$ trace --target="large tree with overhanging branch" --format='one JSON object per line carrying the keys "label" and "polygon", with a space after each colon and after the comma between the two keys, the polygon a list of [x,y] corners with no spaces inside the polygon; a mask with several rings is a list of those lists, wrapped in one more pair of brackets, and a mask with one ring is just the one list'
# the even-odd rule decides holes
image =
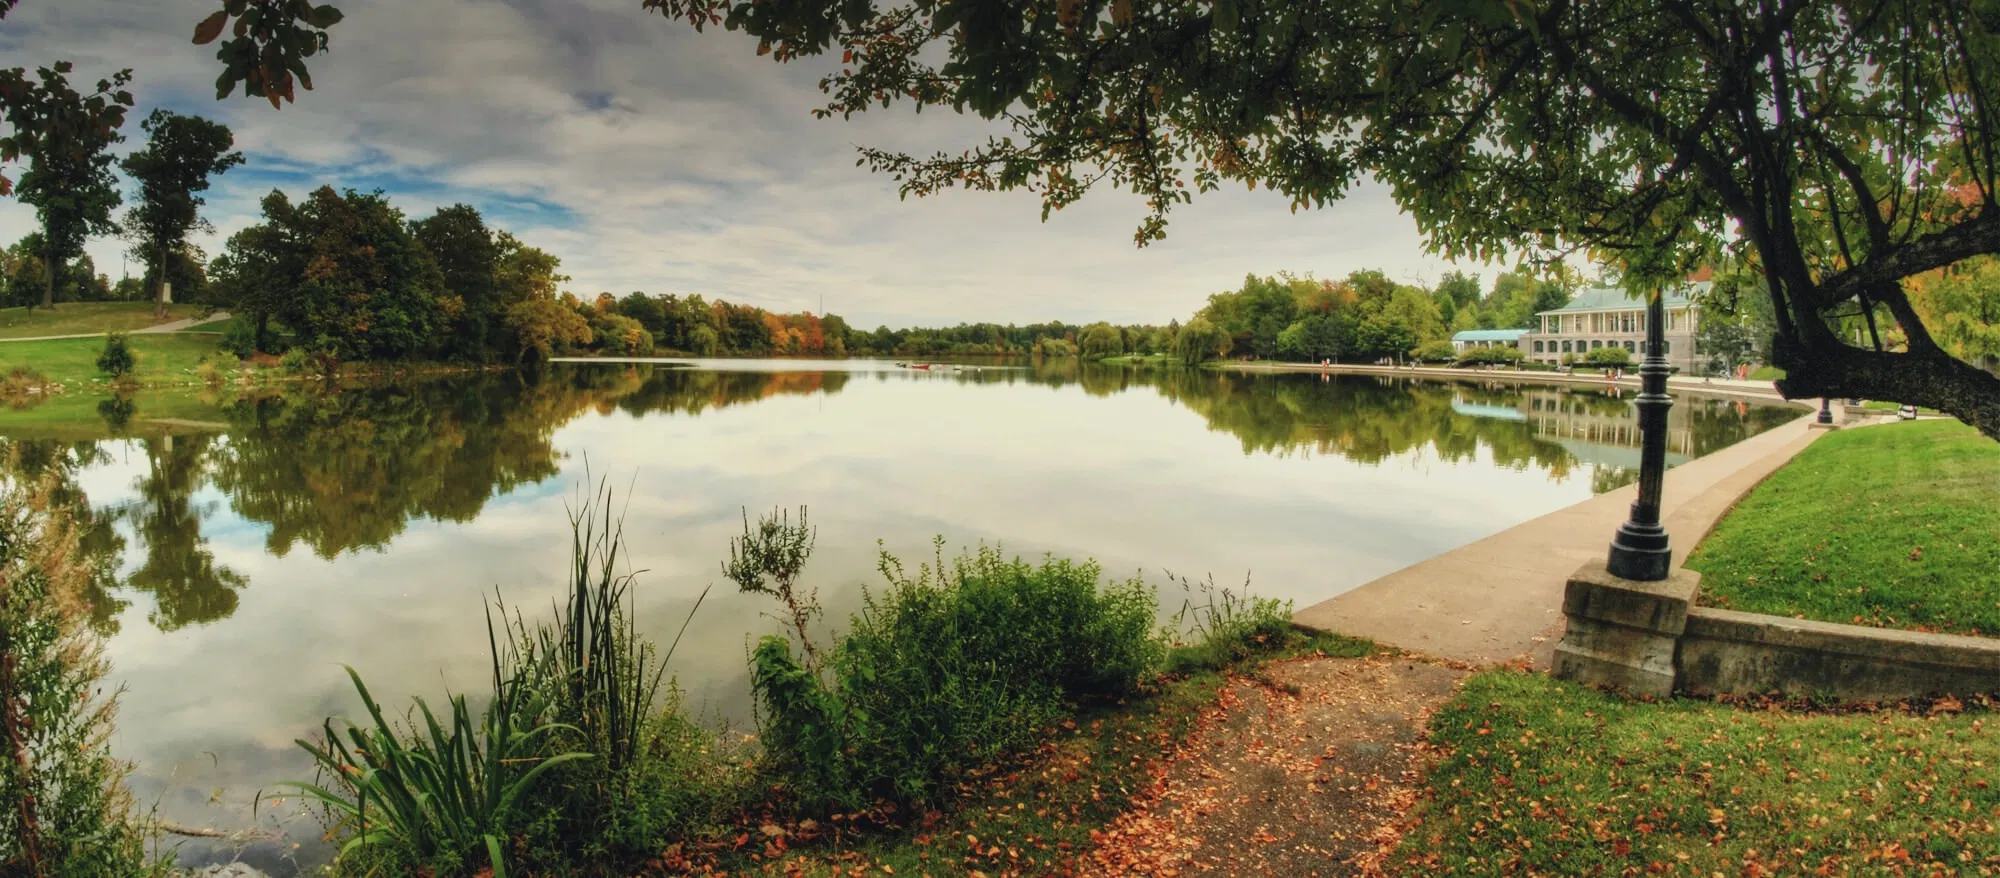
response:
{"label": "large tree with overhanging branch", "polygon": [[[720,26],[755,37],[760,55],[826,65],[827,117],[902,104],[975,114],[996,123],[991,138],[962,150],[919,156],[863,147],[862,161],[900,181],[904,194],[1025,188],[1041,195],[1045,216],[1103,185],[1137,192],[1150,208],[1135,236],[1141,245],[1164,236],[1170,212],[1223,185],[1266,186],[1290,198],[1294,209],[1328,206],[1368,176],[1387,184],[1438,253],[1455,258],[1586,250],[1656,284],[1731,257],[1761,273],[1779,319],[1772,350],[1787,397],[1864,396],[1936,406],[2000,439],[2000,379],[1953,357],[1938,344],[1904,288],[1907,280],[2000,249],[2000,4],[1989,0],[1067,0],[642,0],[646,6],[700,29]],[[1874,332],[1856,346],[1835,327],[1849,317],[1868,320]],[[1901,328],[1901,348],[1871,340],[1888,336],[1887,321]]]}

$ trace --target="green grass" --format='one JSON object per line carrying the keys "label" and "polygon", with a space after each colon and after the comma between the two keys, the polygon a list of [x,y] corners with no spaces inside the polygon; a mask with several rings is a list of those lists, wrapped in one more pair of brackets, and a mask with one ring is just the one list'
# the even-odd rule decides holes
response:
{"label": "green grass", "polygon": [[200,311],[199,306],[184,304],[169,305],[169,317],[163,320],[154,318],[154,304],[150,302],[81,302],[77,303],[59,303],[54,309],[36,308],[31,312],[25,308],[0,308],[0,339],[134,330],[165,322],[196,317]]}
{"label": "green grass", "polygon": [[1431,795],[1421,806],[1390,874],[1553,875],[1991,874],[2000,864],[2000,718],[1988,710],[1930,715],[1891,711],[1831,715],[1752,709],[1701,701],[1637,702],[1525,672],[1493,671],[1473,676],[1431,722],[1432,741],[1445,752],[1427,780]]}
{"label": "green grass", "polygon": [[1971,634],[2000,634],[2000,477],[2000,445],[1957,421],[1936,420],[1875,426],[1832,433],[1812,445],[1746,496],[1691,555],[1686,566],[1703,572],[1702,603],[1725,608],[1836,622]]}
{"label": "green grass", "polygon": [[1783,379],[1786,375],[1786,371],[1780,368],[1769,366],[1762,366],[1750,372],[1747,380],[1760,381],[1774,381]]}
{"label": "green grass", "polygon": [[[18,367],[30,368],[74,392],[108,379],[94,364],[106,343],[100,338],[0,343],[0,375]],[[138,359],[132,380],[140,385],[181,384],[197,381],[191,372],[202,359],[218,353],[217,339],[214,335],[169,333],[132,335],[128,340]]]}

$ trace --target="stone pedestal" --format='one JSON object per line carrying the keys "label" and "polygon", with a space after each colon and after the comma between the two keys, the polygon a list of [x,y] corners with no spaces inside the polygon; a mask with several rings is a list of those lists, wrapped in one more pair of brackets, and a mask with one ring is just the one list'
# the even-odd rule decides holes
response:
{"label": "stone pedestal", "polygon": [[1591,685],[1608,685],[1641,695],[1664,697],[1675,691],[1677,645],[1686,628],[1688,613],[1699,587],[1700,574],[1680,568],[1673,569],[1666,580],[1651,582],[1627,580],[1611,575],[1602,562],[1587,563],[1568,580],[1564,603],[1568,630],[1554,651],[1555,676]]}

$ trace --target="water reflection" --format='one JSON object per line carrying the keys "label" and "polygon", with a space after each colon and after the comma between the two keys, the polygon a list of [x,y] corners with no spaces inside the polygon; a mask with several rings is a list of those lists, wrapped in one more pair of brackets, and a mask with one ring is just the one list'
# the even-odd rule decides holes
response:
{"label": "water reflection", "polygon": [[[236,517],[266,526],[265,550],[280,559],[301,546],[323,560],[362,549],[382,550],[413,521],[469,522],[479,517],[490,498],[555,477],[567,455],[552,441],[556,430],[585,412],[692,415],[778,396],[839,393],[858,372],[801,370],[664,369],[648,366],[558,368],[549,374],[489,376],[256,394],[217,404],[213,432],[167,433],[133,439],[146,464],[130,501],[96,507],[68,477],[59,496],[79,511],[86,550],[108,571],[119,569],[129,544],[115,524],[125,523],[141,561],[121,580],[106,572],[95,607],[100,629],[112,633],[131,592],[146,594],[153,606],[147,617],[162,632],[227,618],[248,581],[209,552],[201,528],[223,502]],[[1355,376],[1291,375],[1083,366],[1068,360],[1019,366],[964,367],[934,372],[874,370],[875,380],[1079,387],[1092,398],[1148,390],[1202,417],[1209,429],[1234,436],[1245,454],[1334,456],[1371,466],[1421,451],[1447,463],[1486,459],[1494,465],[1566,479],[1585,468],[1599,493],[1630,482],[1637,468],[1639,441],[1635,409],[1615,391]],[[1708,453],[1796,416],[1789,408],[1684,396],[1669,414],[1669,466]],[[69,475],[109,459],[111,445],[18,439],[23,467]],[[197,490],[210,485],[225,499],[197,503]]]}
{"label": "water reflection", "polygon": [[[497,586],[524,606],[548,599],[564,559],[564,502],[586,473],[636,478],[627,530],[643,581],[641,623],[670,636],[700,589],[710,582],[742,508],[811,503],[822,537],[810,571],[836,621],[858,601],[879,538],[900,554],[924,553],[936,533],[955,545],[1001,539],[1010,551],[1096,557],[1117,574],[1166,570],[1238,581],[1250,569],[1263,593],[1307,603],[1615,485],[1638,450],[1630,402],[1591,388],[1521,387],[1390,378],[1089,367],[1065,361],[914,372],[876,363],[721,363],[694,369],[609,364],[415,382],[264,391],[226,399],[138,396],[96,440],[7,438],[17,466],[57,474],[103,570],[92,609],[126,693],[117,748],[140,765],[133,782],[140,799],[181,824],[249,824],[254,793],[309,770],[290,742],[327,714],[351,709],[342,662],[355,664],[385,701],[481,684],[486,646],[478,602]],[[762,630],[761,604],[717,591],[675,662],[694,702],[741,721],[747,712],[743,637]],[[1675,460],[1701,455],[1794,416],[1796,411],[1682,397],[1672,412]],[[257,849],[275,857],[295,841],[311,863],[313,824],[267,804],[254,819],[281,836]]]}

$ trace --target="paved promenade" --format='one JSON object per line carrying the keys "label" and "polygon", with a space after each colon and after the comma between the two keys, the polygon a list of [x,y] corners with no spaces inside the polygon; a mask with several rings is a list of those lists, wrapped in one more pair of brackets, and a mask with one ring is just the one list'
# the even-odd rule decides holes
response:
{"label": "paved promenade", "polygon": [[[1586,500],[1373,581],[1296,613],[1294,621],[1303,626],[1358,636],[1437,657],[1490,665],[1527,656],[1539,666],[1546,665],[1562,629],[1561,604],[1568,575],[1587,561],[1603,562],[1617,526],[1626,520],[1638,488],[1632,485]],[[1677,565],[1739,498],[1823,433],[1810,428],[1813,417],[1808,416],[1667,471],[1662,510],[1671,538]]]}
{"label": "paved promenade", "polygon": [[[182,332],[194,326],[231,317],[228,312],[216,312],[208,316],[181,319],[130,330],[127,334],[158,334]],[[104,337],[108,333],[102,332],[86,333],[0,339],[0,343],[61,340]]]}

